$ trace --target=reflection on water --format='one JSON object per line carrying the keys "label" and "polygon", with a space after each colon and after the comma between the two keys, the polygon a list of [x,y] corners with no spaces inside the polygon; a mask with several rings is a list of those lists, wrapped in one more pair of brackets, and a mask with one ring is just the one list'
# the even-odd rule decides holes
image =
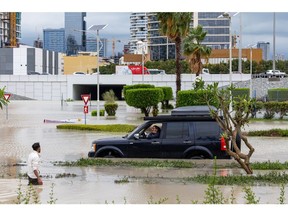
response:
{"label": "reflection on water", "polygon": [[[202,203],[207,185],[184,182],[181,178],[203,174],[213,174],[213,162],[210,160],[211,166],[207,168],[197,169],[134,168],[112,167],[83,168],[75,167],[65,167],[53,166],[52,161],[73,161],[87,156],[92,141],[99,138],[125,135],[121,133],[114,134],[88,131],[56,130],[56,124],[43,122],[44,118],[55,120],[84,118],[83,111],[83,102],[66,103],[62,108],[60,102],[42,101],[12,101],[9,105],[9,117],[6,121],[5,107],[0,114],[0,135],[1,139],[0,152],[0,203],[13,203],[17,195],[16,193],[19,182],[17,175],[27,172],[27,166],[12,166],[21,163],[25,165],[28,155],[32,149],[31,145],[36,141],[41,143],[42,153],[41,175],[51,176],[43,179],[44,183],[39,194],[42,203],[48,203],[52,184],[55,183],[54,195],[58,203],[142,203],[155,202],[168,197],[166,203],[190,203],[197,200]],[[286,161],[287,155],[287,138],[249,137],[250,142],[256,149],[251,161]],[[141,123],[141,114],[130,108],[126,108],[125,104],[120,104],[116,120],[107,120],[102,116],[98,122],[96,117],[87,116],[87,124],[129,123],[137,125]],[[257,196],[261,196],[260,203],[279,203],[278,198],[280,194],[279,186],[257,186],[252,188]],[[233,186],[234,195],[238,203],[245,203],[242,187]],[[219,169],[216,175],[245,174],[241,169]],[[271,123],[259,122],[250,125],[248,130],[267,129]],[[220,186],[226,198],[231,196],[231,186]],[[56,174],[75,173],[77,177],[63,178],[55,178]],[[117,184],[113,181],[129,177],[129,183]],[[272,126],[279,128],[287,128],[288,123],[282,122]],[[88,110],[97,109],[96,104]],[[244,152],[248,150],[243,147]]]}

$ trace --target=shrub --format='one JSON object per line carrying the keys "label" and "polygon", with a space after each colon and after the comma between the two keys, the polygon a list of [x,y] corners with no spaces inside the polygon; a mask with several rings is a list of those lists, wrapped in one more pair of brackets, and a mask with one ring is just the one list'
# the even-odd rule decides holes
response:
{"label": "shrub", "polygon": [[[97,110],[92,110],[91,112],[91,116],[97,116]],[[103,116],[105,115],[105,110],[104,109],[100,109],[100,114],[98,115]]]}
{"label": "shrub", "polygon": [[274,89],[269,89],[268,92],[268,101],[288,101],[288,89],[286,88],[276,88]]}
{"label": "shrub", "polygon": [[106,103],[114,103],[117,99],[113,90],[109,90],[102,94],[103,99],[105,102]]}
{"label": "shrub", "polygon": [[233,100],[236,100],[240,98],[244,98],[248,99],[250,96],[250,92],[249,88],[236,88],[232,90],[232,94]]}
{"label": "shrub", "polygon": [[118,107],[118,104],[116,103],[105,103],[104,106],[106,112],[108,116],[114,116],[116,115],[116,111]]}
{"label": "shrub", "polygon": [[264,119],[272,119],[274,116],[278,108],[278,103],[276,102],[266,102],[263,104],[264,110],[265,108]]}
{"label": "shrub", "polygon": [[[206,90],[196,90],[198,91],[190,90],[181,90],[183,91],[178,91],[177,96],[176,106],[179,107],[185,106],[202,105],[207,105],[206,95],[206,93],[208,98],[213,98],[213,97],[212,93]],[[218,107],[218,105],[215,100],[210,103],[210,104],[216,107]]]}
{"label": "shrub", "polygon": [[127,90],[136,89],[154,88],[156,86],[149,84],[137,84],[133,85],[130,85],[124,86],[123,91],[124,98],[126,98],[126,94]]}
{"label": "shrub", "polygon": [[162,102],[161,100],[162,108],[163,109],[173,109],[173,105],[169,104],[169,100],[172,100],[173,98],[173,92],[172,87],[162,86],[164,87],[158,87],[156,88],[161,88],[163,91],[164,97]]}
{"label": "shrub", "polygon": [[126,95],[125,100],[126,98],[126,103],[130,106],[141,109],[141,111],[146,115],[144,116],[149,116],[150,110],[152,106],[157,106],[159,102],[163,100],[164,95],[162,89],[156,88],[148,88],[144,89],[131,89],[127,91],[126,90]]}

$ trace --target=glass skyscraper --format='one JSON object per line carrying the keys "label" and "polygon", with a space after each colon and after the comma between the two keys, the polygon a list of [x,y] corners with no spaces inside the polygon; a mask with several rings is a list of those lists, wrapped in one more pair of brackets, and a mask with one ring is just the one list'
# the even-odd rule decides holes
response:
{"label": "glass skyscraper", "polygon": [[[91,52],[97,52],[97,41],[96,36],[88,35],[87,36],[86,47],[86,51]],[[100,51],[99,49],[99,56],[102,57],[107,57],[107,39],[105,38],[100,38],[99,47]]]}
{"label": "glass skyscraper", "polygon": [[61,29],[43,29],[43,40],[44,44],[43,49],[52,51],[65,53],[66,52],[65,45],[65,29],[63,28],[59,28]]}
{"label": "glass skyscraper", "polygon": [[[157,19],[156,13],[132,13],[130,17],[130,48],[129,52],[134,53],[137,48],[136,45],[137,41],[147,41],[149,51],[151,60],[158,60],[175,59],[175,44],[169,40],[166,36],[161,35],[159,29],[159,22]],[[191,18],[191,27],[195,27],[200,24],[207,33],[206,38],[202,43],[215,49],[229,49],[229,32],[230,22],[229,18],[220,18],[218,17],[224,13],[222,12],[194,12]]]}
{"label": "glass skyscraper", "polygon": [[86,22],[84,18],[86,17],[86,12],[65,12],[65,34],[66,50],[66,54],[69,55],[76,55],[78,51],[86,51]]}

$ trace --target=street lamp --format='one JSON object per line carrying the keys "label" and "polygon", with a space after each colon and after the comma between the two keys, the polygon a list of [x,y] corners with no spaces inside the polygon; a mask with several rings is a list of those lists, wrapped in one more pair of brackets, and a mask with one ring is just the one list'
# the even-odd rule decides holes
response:
{"label": "street lamp", "polygon": [[99,120],[100,114],[100,94],[99,77],[99,73],[100,75],[99,68],[99,31],[102,30],[108,26],[108,24],[103,24],[105,25],[93,25],[88,28],[88,31],[96,31],[97,33],[97,45],[96,49],[97,47],[96,53],[97,51],[97,120]]}
{"label": "street lamp", "polygon": [[253,56],[252,48],[256,46],[258,44],[253,44],[255,45],[248,45],[248,46],[250,49],[250,76],[251,76],[250,81],[250,85],[249,89],[250,87],[250,93],[249,91],[250,95],[250,98],[252,98],[252,60],[253,62],[252,54]]}
{"label": "street lamp", "polygon": [[[232,17],[237,15],[240,12],[234,13],[232,16],[228,13],[226,12],[217,17],[218,18],[224,18],[229,19],[229,84],[231,87],[232,83],[232,42],[231,25],[231,19]],[[229,105],[229,110],[231,113],[232,109],[232,100]],[[231,91],[230,94],[231,96]]]}
{"label": "street lamp", "polygon": [[142,84],[144,81],[144,48],[143,50],[144,45],[143,41],[138,41],[137,44],[140,48],[141,46],[141,58],[142,72]]}

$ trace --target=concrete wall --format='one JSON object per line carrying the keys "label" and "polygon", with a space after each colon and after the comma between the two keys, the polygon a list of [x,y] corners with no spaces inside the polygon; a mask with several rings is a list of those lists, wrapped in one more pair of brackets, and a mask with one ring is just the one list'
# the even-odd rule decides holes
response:
{"label": "concrete wall", "polygon": [[[97,85],[97,75],[57,75],[59,76],[47,75],[0,75],[0,88],[6,87],[6,91],[15,94],[39,100],[61,100],[62,94],[64,99],[73,98],[74,90],[74,85]],[[99,85],[128,85],[144,83],[152,84],[156,86],[171,86],[175,95],[176,90],[175,75],[144,75],[142,78],[142,75],[99,75]],[[218,75],[203,75],[202,77],[206,84],[209,84],[215,82],[219,82],[219,86],[224,86],[229,84],[229,75],[216,74]],[[182,90],[187,90],[191,89],[195,79],[195,74],[182,74]],[[236,74],[232,76],[232,81],[236,83],[242,81],[248,81],[251,75]]]}

